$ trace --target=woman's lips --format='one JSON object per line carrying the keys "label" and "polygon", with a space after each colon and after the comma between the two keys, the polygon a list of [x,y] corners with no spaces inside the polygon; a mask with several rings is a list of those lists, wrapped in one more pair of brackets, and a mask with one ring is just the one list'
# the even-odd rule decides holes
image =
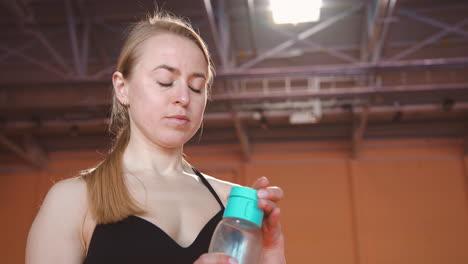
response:
{"label": "woman's lips", "polygon": [[187,116],[183,115],[176,115],[167,117],[171,122],[174,122],[178,124],[186,124],[190,122],[190,120]]}

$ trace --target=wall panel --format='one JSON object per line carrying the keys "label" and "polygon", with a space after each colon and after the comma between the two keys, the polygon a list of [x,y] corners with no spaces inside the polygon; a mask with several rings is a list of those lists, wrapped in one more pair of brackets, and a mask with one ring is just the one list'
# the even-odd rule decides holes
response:
{"label": "wall panel", "polygon": [[[201,171],[216,177],[250,186],[258,177],[267,176],[273,185],[280,185],[285,191],[285,199],[281,202],[282,214],[282,224],[286,239],[288,263],[384,264],[389,263],[415,264],[448,263],[468,263],[468,158],[463,152],[463,141],[451,139],[413,139],[409,140],[392,140],[364,141],[357,159],[350,159],[350,142],[302,142],[252,145],[251,161],[245,162],[238,145],[208,147],[204,146],[186,148],[187,159]],[[16,171],[0,170],[0,263],[23,264],[27,232],[43,198],[52,184],[58,180],[74,176],[81,170],[94,165],[102,158],[101,154],[94,152],[51,153],[49,169],[41,171],[23,169]]]}

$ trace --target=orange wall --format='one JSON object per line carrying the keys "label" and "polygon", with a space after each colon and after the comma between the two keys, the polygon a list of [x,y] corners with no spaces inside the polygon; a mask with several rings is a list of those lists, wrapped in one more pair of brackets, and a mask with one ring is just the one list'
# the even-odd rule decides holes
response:
{"label": "orange wall", "polygon": [[[286,194],[282,204],[282,224],[286,238],[288,263],[355,264],[393,264],[468,263],[468,156],[463,156],[463,141],[447,139],[429,140],[392,140],[366,141],[357,159],[351,159],[348,142],[338,142],[261,144],[252,146],[252,156],[249,162],[243,161],[238,146],[194,147],[186,149],[189,161],[201,170],[214,176],[247,185],[253,183],[258,176],[268,176],[271,182],[282,187]],[[0,174],[0,254],[3,263],[23,263],[25,241],[29,227],[45,194],[54,181],[73,176],[78,171],[96,163],[100,157],[97,153],[52,153],[50,168],[40,172],[12,172]]]}

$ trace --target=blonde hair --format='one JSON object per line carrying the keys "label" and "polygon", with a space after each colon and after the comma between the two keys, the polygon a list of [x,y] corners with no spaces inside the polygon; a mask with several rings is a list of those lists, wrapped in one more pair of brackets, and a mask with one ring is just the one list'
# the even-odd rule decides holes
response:
{"label": "blonde hair", "polygon": [[[122,161],[123,154],[128,144],[130,137],[130,132],[129,116],[127,107],[119,102],[114,93],[113,95],[110,130],[115,137],[114,143],[107,157],[96,167],[83,172],[82,175],[87,185],[89,203],[91,212],[97,224],[110,223],[117,222],[131,215],[144,213],[144,211],[131,196],[125,183],[123,166]],[[144,41],[157,34],[168,33],[183,37],[192,41],[200,48],[207,62],[208,68],[208,79],[206,88],[209,94],[214,74],[213,65],[206,45],[199,35],[196,33],[189,23],[181,19],[163,12],[155,12],[154,15],[133,25],[130,29],[121,51],[117,64],[117,71],[122,73],[123,77],[129,79],[139,56],[138,49]]]}

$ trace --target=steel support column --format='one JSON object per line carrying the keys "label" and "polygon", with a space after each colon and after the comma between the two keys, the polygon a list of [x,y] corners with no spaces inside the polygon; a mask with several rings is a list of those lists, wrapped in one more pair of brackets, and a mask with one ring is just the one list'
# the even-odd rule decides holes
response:
{"label": "steel support column", "polygon": [[242,153],[244,161],[249,162],[250,160],[251,154],[249,139],[246,129],[243,124],[239,116],[239,114],[231,103],[229,103],[230,113],[232,119],[234,123],[234,126],[236,130],[236,135],[238,139],[241,146]]}
{"label": "steel support column", "polygon": [[74,60],[73,60],[75,68],[75,70],[78,74],[79,76],[83,76],[84,74],[82,70],[79,48],[78,43],[78,39],[76,29],[76,24],[72,6],[71,0],[65,0],[65,8],[68,24],[67,22],[69,32],[71,48],[72,48],[72,52]]}
{"label": "steel support column", "polygon": [[357,121],[353,111],[353,124],[352,145],[352,157],[353,159],[357,159],[359,155],[359,150],[361,146],[364,137],[365,131],[367,125],[369,112],[370,112],[370,107],[367,103],[363,108],[363,111],[362,111],[358,121]]}
{"label": "steel support column", "polygon": [[374,47],[372,53],[372,63],[376,63],[381,60],[380,59],[382,51],[386,41],[387,36],[390,26],[390,20],[393,15],[397,1],[398,0],[389,0],[388,6],[386,10],[386,12],[383,23],[382,31],[380,35],[377,40],[377,44]]}
{"label": "steel support column", "polygon": [[203,0],[203,2],[207,16],[208,19],[211,32],[215,46],[216,52],[220,58],[221,64],[224,66],[228,65],[228,63],[227,59],[223,53],[222,48],[223,47],[222,43],[216,22],[211,2],[211,0]]}
{"label": "steel support column", "polygon": [[254,25],[256,21],[255,16],[255,11],[254,0],[247,0],[247,11],[248,15],[249,33],[249,39],[251,44],[252,54],[252,55],[257,56],[257,50],[255,41],[255,37],[253,31],[253,25]]}
{"label": "steel support column", "polygon": [[[230,36],[229,29],[229,25],[228,21],[224,12],[224,0],[220,0],[218,8],[219,12],[219,23],[221,32],[222,33],[218,34],[218,28],[216,24],[211,4],[211,0],[204,0],[205,9],[208,17],[213,38],[215,43],[216,49],[220,57],[223,69],[229,69],[230,67],[228,59],[229,51],[229,40]],[[240,143],[244,160],[247,162],[250,160],[250,148],[248,136],[247,132],[238,115],[237,111],[230,101],[229,106],[232,121],[236,130],[236,135]],[[237,81],[231,81],[232,86],[237,86]]]}
{"label": "steel support column", "polygon": [[87,67],[88,63],[89,43],[90,26],[91,28],[90,22],[88,18],[84,18],[83,35],[82,41],[81,60],[81,71],[84,77],[85,75],[86,77],[88,71]]}
{"label": "steel support column", "polygon": [[223,68],[229,69],[230,67],[229,61],[230,53],[230,41],[231,43],[230,34],[230,23],[226,13],[225,6],[225,0],[219,0],[218,9],[218,27],[220,40],[221,56],[223,57],[222,61],[223,65],[222,64]]}

